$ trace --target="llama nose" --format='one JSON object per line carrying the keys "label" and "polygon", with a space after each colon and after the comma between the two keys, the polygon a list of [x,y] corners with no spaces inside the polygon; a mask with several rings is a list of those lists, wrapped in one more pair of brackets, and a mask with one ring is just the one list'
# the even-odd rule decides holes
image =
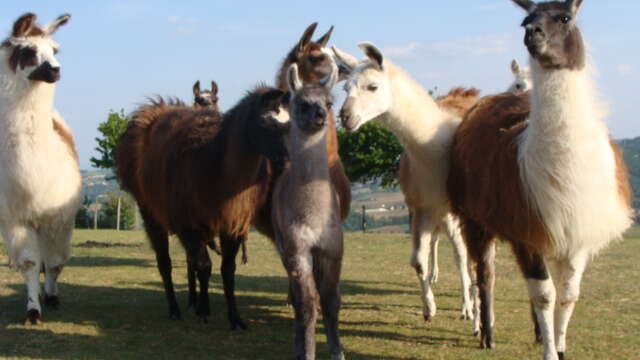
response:
{"label": "llama nose", "polygon": [[348,122],[348,121],[350,117],[351,116],[349,111],[347,111],[344,107],[340,110],[340,114],[339,115],[343,123],[344,122]]}

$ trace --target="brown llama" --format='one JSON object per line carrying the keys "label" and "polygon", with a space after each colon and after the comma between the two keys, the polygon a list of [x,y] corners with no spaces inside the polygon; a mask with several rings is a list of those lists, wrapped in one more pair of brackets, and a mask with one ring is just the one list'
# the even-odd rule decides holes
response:
{"label": "brown llama", "polygon": [[343,237],[338,193],[330,180],[330,173],[326,143],[332,89],[338,77],[337,67],[327,78],[316,84],[312,83],[302,84],[297,65],[290,65],[288,80],[291,97],[289,109],[291,116],[288,143],[290,160],[276,183],[273,195],[273,221],[275,233],[275,242],[288,275],[295,316],[294,326],[295,338],[294,344],[295,359],[315,359],[315,328],[318,311],[316,305],[320,302],[331,358],[337,360],[344,359],[338,331],[340,303],[339,285],[343,250]]}
{"label": "brown llama", "polygon": [[139,108],[134,114],[128,128],[122,136],[117,149],[117,173],[124,188],[132,193],[139,205],[147,234],[154,249],[169,306],[169,312],[172,319],[180,317],[171,277],[171,262],[168,251],[168,234],[177,234],[187,253],[187,259],[196,273],[200,286],[200,293],[196,301],[196,314],[206,321],[209,314],[208,283],[211,272],[211,262],[205,245],[215,236],[219,235],[222,254],[221,270],[231,329],[247,327],[238,314],[234,291],[235,257],[256,213],[266,203],[270,185],[272,163],[282,163],[286,157],[283,134],[287,125],[281,123],[288,118],[288,113],[282,109],[281,102],[284,92],[276,88],[258,87],[247,95],[223,116],[217,111],[210,108],[196,108],[179,103],[167,103],[161,100]]}
{"label": "brown llama", "polygon": [[492,331],[495,239],[500,238],[510,243],[527,282],[528,291],[539,324],[544,346],[544,360],[564,359],[568,324],[579,296],[581,278],[588,261],[613,240],[619,238],[631,224],[630,190],[627,173],[620,150],[611,142],[603,119],[605,112],[597,97],[591,78],[583,41],[576,19],[582,0],[572,0],[535,3],[529,0],[512,0],[526,11],[524,43],[528,47],[533,84],[531,92],[523,95],[501,94],[483,99],[467,115],[455,134],[448,183],[448,190],[454,212],[461,218],[469,253],[477,263],[477,273],[481,302],[481,346],[493,348]]}

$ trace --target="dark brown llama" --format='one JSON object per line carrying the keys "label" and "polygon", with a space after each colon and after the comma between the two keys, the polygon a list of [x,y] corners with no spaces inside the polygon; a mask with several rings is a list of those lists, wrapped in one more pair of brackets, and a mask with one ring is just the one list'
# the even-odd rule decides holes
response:
{"label": "dark brown llama", "polygon": [[209,314],[208,283],[211,272],[211,263],[205,244],[217,234],[220,238],[222,257],[221,269],[231,328],[247,328],[238,315],[234,291],[235,257],[257,211],[264,206],[269,192],[272,164],[282,163],[287,157],[282,135],[286,126],[281,123],[281,102],[284,92],[276,88],[260,87],[247,95],[233,108],[224,115],[211,108],[198,109],[179,103],[167,103],[161,100],[139,108],[134,114],[128,128],[122,136],[117,151],[117,173],[124,188],[132,193],[139,205],[145,224],[145,228],[155,252],[169,305],[169,311],[172,318],[180,317],[171,277],[171,262],[168,251],[168,234],[177,234],[187,253],[187,260],[195,270],[200,286],[200,293],[196,301],[196,312],[205,322]]}
{"label": "dark brown llama", "polygon": [[619,238],[631,224],[630,190],[627,172],[619,149],[611,142],[603,118],[604,111],[597,98],[587,64],[583,40],[576,21],[582,0],[553,1],[536,3],[529,0],[512,0],[526,11],[524,40],[529,52],[533,84],[531,92],[523,95],[503,94],[482,99],[466,116],[455,135],[452,147],[448,189],[454,212],[460,217],[470,255],[476,261],[481,303],[481,346],[493,348],[492,331],[495,239],[500,238],[510,243],[525,279],[543,340],[545,360],[564,359],[568,325],[580,292],[580,282],[588,261],[614,239]]}

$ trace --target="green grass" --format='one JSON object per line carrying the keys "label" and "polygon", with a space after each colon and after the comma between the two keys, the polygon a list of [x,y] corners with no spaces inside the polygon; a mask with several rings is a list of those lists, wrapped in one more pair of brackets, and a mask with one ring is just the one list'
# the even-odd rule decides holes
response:
{"label": "green grass", "polygon": [[[88,248],[73,246],[73,257],[62,274],[60,287],[62,306],[58,311],[44,309],[43,322],[40,326],[23,326],[25,298],[21,276],[7,267],[6,253],[0,249],[0,358],[81,359],[163,359],[167,358],[258,359],[277,359],[290,358],[292,347],[292,310],[285,305],[287,284],[284,271],[272,244],[252,233],[249,246],[249,265],[238,265],[237,289],[240,312],[250,327],[249,331],[229,331],[219,272],[220,258],[212,254],[215,269],[211,284],[212,315],[208,324],[199,323],[193,313],[186,310],[186,274],[184,252],[177,243],[172,243],[173,273],[183,314],[183,321],[168,320],[167,307],[153,253],[141,232],[75,231],[73,245],[87,241],[116,242],[138,245],[134,247]],[[441,242],[440,280],[434,289],[439,310],[431,324],[422,321],[418,285],[413,271],[408,264],[411,244],[408,235],[363,234],[347,234],[342,284],[343,304],[341,315],[341,334],[348,359],[541,359],[542,348],[534,344],[526,289],[507,246],[499,247],[497,260],[496,325],[495,331],[496,349],[492,351],[479,350],[479,341],[472,337],[470,322],[459,320],[460,292],[449,243]],[[625,241],[614,244],[590,264],[583,281],[582,296],[570,326],[568,359],[640,359],[640,232],[634,231]],[[326,342],[320,324],[317,338],[319,358],[327,358]]]}

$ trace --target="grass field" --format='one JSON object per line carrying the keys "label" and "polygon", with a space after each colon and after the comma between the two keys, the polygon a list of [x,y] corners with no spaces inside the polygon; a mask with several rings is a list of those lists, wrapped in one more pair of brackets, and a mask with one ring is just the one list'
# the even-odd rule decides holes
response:
{"label": "grass field", "polygon": [[[56,311],[44,309],[42,325],[23,326],[25,298],[21,276],[7,267],[6,253],[0,249],[0,358],[83,359],[290,359],[292,347],[292,310],[285,305],[287,284],[285,274],[274,248],[263,238],[252,234],[249,246],[249,265],[239,265],[237,277],[238,300],[241,314],[251,328],[247,331],[229,331],[219,272],[220,258],[212,254],[215,269],[211,286],[212,315],[208,324],[199,323],[193,313],[186,311],[186,271],[183,251],[176,242],[172,248],[174,278],[183,312],[183,321],[168,320],[167,307],[153,253],[141,232],[77,231],[74,236],[73,256],[61,277],[61,309]],[[470,322],[458,320],[460,301],[459,283],[448,242],[441,242],[440,280],[434,289],[439,307],[438,314],[430,324],[422,320],[417,283],[413,270],[409,267],[410,241],[408,235],[363,234],[347,234],[342,286],[341,334],[348,359],[540,359],[542,348],[534,344],[525,285],[515,266],[509,249],[504,245],[498,249],[496,308],[496,349],[492,351],[479,350],[479,341],[472,337]],[[567,359],[640,359],[640,232],[634,232],[624,241],[611,246],[589,266],[584,278],[581,298],[570,326]],[[88,241],[114,242],[132,245],[127,247],[89,248],[77,246]],[[317,338],[319,359],[327,358],[325,338],[320,324]]]}

